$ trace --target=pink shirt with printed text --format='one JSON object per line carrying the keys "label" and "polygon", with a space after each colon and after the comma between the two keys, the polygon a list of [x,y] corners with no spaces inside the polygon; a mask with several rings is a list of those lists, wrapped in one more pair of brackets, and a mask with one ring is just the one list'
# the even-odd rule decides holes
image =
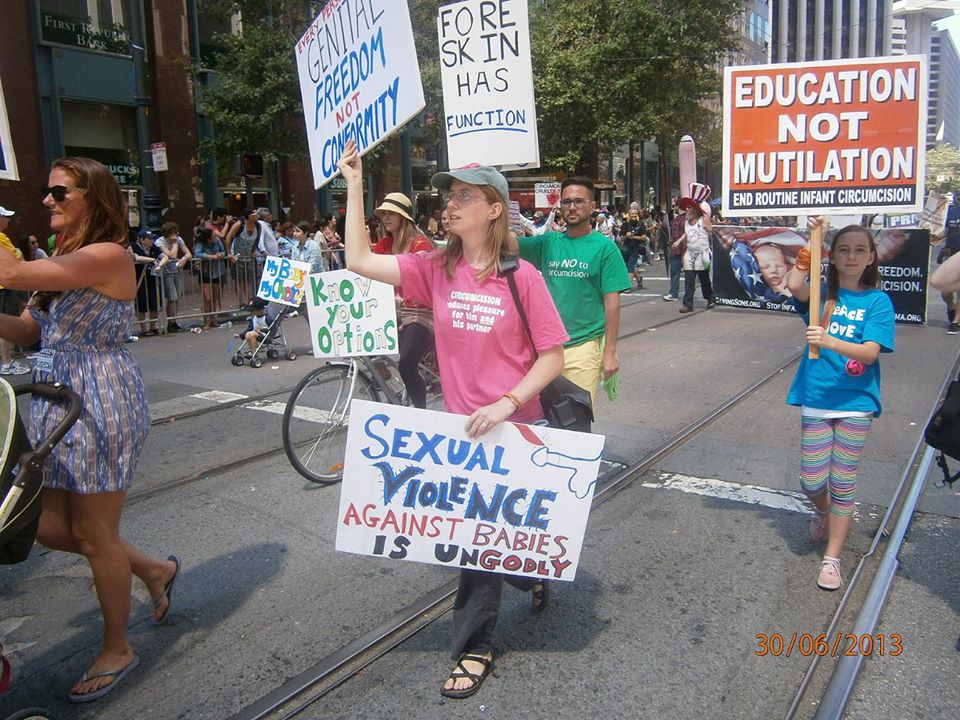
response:
{"label": "pink shirt with printed text", "polygon": [[[533,365],[535,358],[506,279],[494,276],[477,282],[474,269],[462,260],[456,267],[452,279],[447,276],[439,252],[396,255],[400,268],[405,297],[431,307],[433,311],[438,363],[447,412],[469,415],[478,408],[493,403],[515,387]],[[542,277],[532,265],[522,260],[514,274],[517,286],[538,352],[563,345],[569,338]],[[529,400],[509,420],[529,424],[543,417],[538,396]]]}

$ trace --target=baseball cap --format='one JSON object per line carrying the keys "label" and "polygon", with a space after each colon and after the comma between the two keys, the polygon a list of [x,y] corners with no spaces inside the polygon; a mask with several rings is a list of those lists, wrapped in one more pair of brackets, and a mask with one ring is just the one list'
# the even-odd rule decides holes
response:
{"label": "baseball cap", "polygon": [[459,180],[465,183],[479,186],[486,185],[491,186],[503,199],[505,203],[509,202],[509,189],[505,177],[493,167],[477,165],[435,174],[431,179],[431,184],[439,190],[444,191],[449,190],[454,180]]}
{"label": "baseball cap", "polygon": [[140,230],[137,234],[137,238],[154,238],[154,233],[150,230],[146,228]]}
{"label": "baseball cap", "polygon": [[269,302],[259,297],[255,297],[250,300],[248,304],[244,306],[244,309],[249,310],[254,310],[266,308]]}
{"label": "baseball cap", "polygon": [[9,210],[1,206],[0,207],[0,216],[7,217],[13,216],[16,212],[12,210]]}

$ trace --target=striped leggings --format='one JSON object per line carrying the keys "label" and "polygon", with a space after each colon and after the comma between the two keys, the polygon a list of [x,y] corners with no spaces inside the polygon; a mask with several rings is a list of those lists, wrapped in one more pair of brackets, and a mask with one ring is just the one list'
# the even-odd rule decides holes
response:
{"label": "striped leggings", "polygon": [[807,495],[813,497],[820,495],[828,487],[830,495],[830,512],[839,515],[851,515],[853,511],[857,472],[861,453],[872,421],[872,416],[827,419],[803,416],[801,422],[801,486]]}

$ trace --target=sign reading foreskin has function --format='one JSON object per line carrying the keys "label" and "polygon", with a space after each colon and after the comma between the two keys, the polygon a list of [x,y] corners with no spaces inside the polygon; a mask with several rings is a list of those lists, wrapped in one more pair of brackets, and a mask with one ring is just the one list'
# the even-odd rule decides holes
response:
{"label": "sign reading foreskin has function", "polygon": [[446,112],[444,119],[450,168],[454,168],[477,164],[503,166],[526,165],[531,168],[540,165],[526,0],[463,0],[439,8],[437,20],[443,93]]}
{"label": "sign reading foreskin has function", "polygon": [[361,155],[380,143],[422,109],[425,104],[407,3],[399,0],[330,0],[295,45],[295,50],[315,188],[321,188],[338,173],[337,163],[347,142],[354,139]]}
{"label": "sign reading foreskin has function", "polygon": [[723,214],[728,216],[854,212],[917,212],[923,205],[926,101],[926,60],[924,55],[724,68]]}

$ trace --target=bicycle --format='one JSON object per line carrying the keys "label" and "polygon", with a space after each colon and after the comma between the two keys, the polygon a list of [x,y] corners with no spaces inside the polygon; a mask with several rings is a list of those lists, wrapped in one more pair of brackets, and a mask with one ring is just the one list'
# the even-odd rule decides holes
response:
{"label": "bicycle", "polygon": [[[282,434],[284,450],[294,469],[307,480],[322,485],[333,485],[342,480],[350,403],[354,398],[400,405],[409,404],[397,364],[391,357],[373,356],[331,361],[304,376],[291,393],[283,413]],[[435,355],[432,349],[417,367],[427,386],[427,402],[442,397]]]}

